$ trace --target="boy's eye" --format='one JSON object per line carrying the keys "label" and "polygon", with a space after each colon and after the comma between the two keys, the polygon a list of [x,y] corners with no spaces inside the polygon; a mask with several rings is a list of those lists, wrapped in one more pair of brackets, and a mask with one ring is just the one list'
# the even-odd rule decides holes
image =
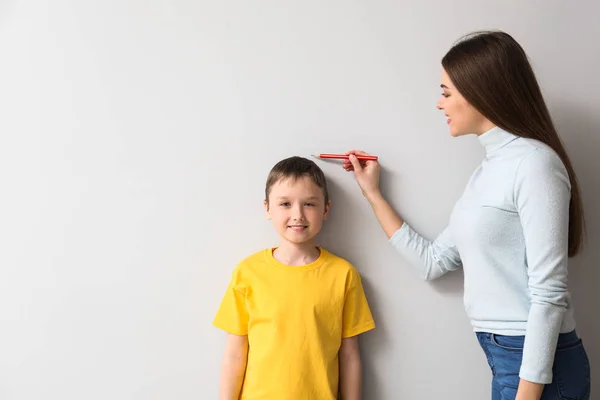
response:
{"label": "boy's eye", "polygon": [[288,202],[283,202],[279,205],[282,206],[286,207],[290,205],[290,203]]}
{"label": "boy's eye", "polygon": [[314,205],[313,203],[307,203],[304,205],[311,207],[315,206]]}
{"label": "boy's eye", "polygon": [[441,95],[446,98],[447,98],[451,95],[444,93],[442,93]]}

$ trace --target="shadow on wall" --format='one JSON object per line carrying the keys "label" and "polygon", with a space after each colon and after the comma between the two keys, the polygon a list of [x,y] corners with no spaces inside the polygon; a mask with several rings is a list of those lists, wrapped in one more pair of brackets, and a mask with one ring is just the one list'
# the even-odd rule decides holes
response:
{"label": "shadow on wall", "polygon": [[[454,297],[463,295],[463,287],[464,277],[462,268],[458,270],[450,272],[434,280],[427,282],[432,288],[445,295]],[[382,166],[380,178],[380,187],[383,193],[398,193],[398,191],[393,190],[393,187],[399,184],[399,178],[397,175],[392,177],[393,173]],[[399,209],[397,199],[388,198],[388,200],[393,207],[397,210]],[[431,240],[435,239],[435,237],[427,237]],[[451,215],[448,214],[448,220]],[[402,256],[398,255],[399,259]]]}
{"label": "shadow on wall", "polygon": [[597,339],[600,335],[600,320],[598,316],[597,306],[600,302],[600,292],[597,285],[600,280],[600,234],[600,182],[598,175],[600,171],[600,118],[589,109],[586,114],[583,109],[560,105],[557,101],[558,106],[553,114],[557,129],[566,147],[577,174],[583,197],[587,236],[586,245],[582,253],[569,261],[569,288],[572,298],[577,324],[577,332],[582,338],[589,356],[592,369],[592,393],[598,392],[593,383],[600,382],[600,343]]}
{"label": "shadow on wall", "polygon": [[[366,200],[362,195],[351,173],[343,176],[345,180],[351,181],[351,185],[340,185],[336,179],[328,179],[328,187],[332,203],[331,213],[318,240],[324,247],[354,263],[361,272],[362,283],[377,326],[376,330],[361,335],[361,351],[368,351],[369,356],[362,357],[364,378],[363,383],[363,393],[368,393],[371,399],[383,399],[385,395],[382,391],[383,385],[379,371],[381,367],[375,362],[390,351],[392,338],[387,326],[385,313],[391,308],[385,306],[379,283],[371,281],[370,275],[359,260],[364,261],[368,253],[383,248],[386,238]],[[463,271],[455,271],[433,281],[426,283],[448,296],[462,296],[463,288]],[[394,188],[401,183],[398,175],[382,167],[381,176],[381,188],[384,193],[397,193]],[[390,265],[380,265],[370,264],[369,268],[390,269]],[[364,235],[363,229],[367,229],[373,235]],[[399,199],[390,198],[388,199],[394,206],[394,201]],[[398,253],[397,258],[400,263],[401,257]],[[357,244],[349,247],[349,243]]]}
{"label": "shadow on wall", "polygon": [[[385,241],[385,236],[383,232],[379,235],[365,236],[357,227],[372,226],[377,223],[373,213],[368,209],[367,202],[362,196],[360,190],[351,173],[343,174],[344,180],[352,181],[349,189],[344,188],[334,179],[328,179],[328,188],[332,203],[332,207],[330,216],[319,236],[319,241],[326,249],[346,259],[354,264],[361,274],[361,279],[377,328],[360,336],[361,352],[368,351],[368,358],[363,352],[363,393],[367,393],[374,399],[383,399],[381,378],[378,373],[380,369],[376,363],[390,349],[390,335],[387,328],[382,298],[376,282],[372,282],[366,270],[366,266],[360,260],[366,258],[369,251],[373,251],[376,242]],[[370,264],[369,268],[390,268],[386,265],[379,266]],[[348,245],[350,243],[359,245]]]}
{"label": "shadow on wall", "polygon": [[367,393],[374,399],[382,399],[384,395],[381,390],[382,386],[380,381],[381,377],[376,373],[379,369],[375,361],[380,359],[379,355],[388,353],[389,333],[386,328],[385,319],[380,311],[383,307],[379,304],[378,297],[374,295],[377,289],[373,286],[369,280],[363,277],[362,281],[365,292],[368,297],[373,317],[376,322],[377,326],[376,330],[368,332],[362,335],[361,340],[361,352],[368,348],[369,357],[362,356],[363,368],[364,375],[363,378],[363,393]]}

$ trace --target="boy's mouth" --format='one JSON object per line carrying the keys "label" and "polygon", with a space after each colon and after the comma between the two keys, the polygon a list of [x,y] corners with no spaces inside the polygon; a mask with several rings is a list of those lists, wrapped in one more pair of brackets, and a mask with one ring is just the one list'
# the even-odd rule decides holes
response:
{"label": "boy's mouth", "polygon": [[288,228],[296,232],[301,232],[308,228],[308,226],[304,225],[292,225],[288,226]]}

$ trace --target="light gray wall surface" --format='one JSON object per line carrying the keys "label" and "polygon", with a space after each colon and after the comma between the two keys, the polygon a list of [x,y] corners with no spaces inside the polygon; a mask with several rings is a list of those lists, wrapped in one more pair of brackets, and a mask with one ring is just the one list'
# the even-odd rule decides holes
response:
{"label": "light gray wall surface", "polygon": [[[553,116],[579,175],[587,214],[589,247],[571,263],[570,283],[580,332],[590,353],[595,381],[600,377],[600,323],[598,317],[600,270],[600,163],[599,6],[597,2],[535,1],[303,1],[177,0],[31,1],[5,0],[0,3],[0,355],[0,399],[5,400],[168,400],[216,399],[225,334],[210,326],[235,264],[250,253],[277,243],[274,231],[264,217],[262,204],[265,178],[272,165],[285,156],[362,149],[381,156],[383,191],[403,217],[423,234],[431,238],[445,226],[450,211],[484,152],[475,137],[450,138],[443,114],[434,108],[440,92],[440,59],[458,37],[475,29],[504,29],[513,35],[529,53]],[[343,171],[338,162],[320,162],[329,179],[333,206],[319,243],[354,263],[362,275],[378,328],[362,337],[365,399],[488,399],[491,375],[462,307],[462,272],[453,273],[435,282],[425,282],[392,250],[351,175]]]}

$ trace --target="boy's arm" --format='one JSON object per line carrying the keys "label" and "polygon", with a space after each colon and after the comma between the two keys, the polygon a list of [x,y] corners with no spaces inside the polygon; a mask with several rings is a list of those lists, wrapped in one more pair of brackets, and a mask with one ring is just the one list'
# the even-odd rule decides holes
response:
{"label": "boy's arm", "polygon": [[339,353],[340,375],[340,382],[341,396],[342,400],[361,400],[362,382],[362,369],[359,346],[358,336],[354,336],[349,338],[343,338]]}
{"label": "boy's arm", "polygon": [[228,334],[227,339],[226,346],[222,362],[219,400],[238,400],[239,398],[246,368],[248,351],[248,336],[240,336],[232,334]]}

